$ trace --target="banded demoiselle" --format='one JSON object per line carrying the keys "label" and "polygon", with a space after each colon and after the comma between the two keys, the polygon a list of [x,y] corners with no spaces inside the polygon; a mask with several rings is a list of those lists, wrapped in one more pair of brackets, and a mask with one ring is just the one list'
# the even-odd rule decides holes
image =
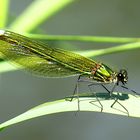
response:
{"label": "banded demoiselle", "polygon": [[[121,83],[123,88],[127,89],[129,89],[125,86],[128,80],[128,76],[127,71],[123,69],[118,72],[116,72],[103,63],[98,63],[93,60],[72,52],[57,48],[52,48],[42,42],[36,41],[22,35],[9,31],[4,30],[0,30],[0,52],[3,56],[4,59],[11,61],[17,65],[21,66],[26,70],[40,76],[49,77],[62,77],[74,75],[79,75],[77,82],[78,83],[81,82],[81,76],[85,76],[88,80],[93,81],[95,81],[90,85],[94,85],[94,82],[96,82],[95,85],[99,84],[106,89],[110,96],[111,97],[113,90],[114,92],[115,87]],[[111,91],[108,90],[105,86],[105,84],[111,84],[109,83],[113,83],[113,87]],[[76,84],[75,92],[73,93],[75,94],[78,87],[77,86],[79,84]],[[117,97],[115,101],[111,107],[118,101]],[[103,108],[99,100],[99,102],[101,106],[101,112]],[[133,90],[130,90],[134,93],[137,93]],[[86,82],[86,80],[82,80],[85,82]]]}

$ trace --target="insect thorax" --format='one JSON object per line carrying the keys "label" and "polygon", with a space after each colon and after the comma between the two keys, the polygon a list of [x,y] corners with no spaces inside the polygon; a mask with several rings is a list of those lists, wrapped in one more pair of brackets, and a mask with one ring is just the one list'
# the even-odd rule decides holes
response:
{"label": "insect thorax", "polygon": [[96,67],[92,68],[91,71],[91,76],[90,77],[97,81],[104,82],[110,82],[110,83],[118,81],[117,80],[117,73],[115,72],[107,66],[104,64],[100,64],[102,63],[98,64],[97,63]]}

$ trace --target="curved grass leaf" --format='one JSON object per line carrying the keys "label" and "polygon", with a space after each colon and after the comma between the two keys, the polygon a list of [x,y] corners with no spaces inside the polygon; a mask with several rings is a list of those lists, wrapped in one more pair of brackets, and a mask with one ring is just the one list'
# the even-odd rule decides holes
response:
{"label": "curved grass leaf", "polygon": [[[45,103],[31,109],[24,113],[20,115],[1,124],[0,123],[0,128],[1,130],[4,128],[20,122],[21,122],[38,117],[51,114],[65,112],[73,111],[77,111],[78,109],[77,97],[72,100],[74,101],[70,101],[68,100],[72,98],[70,97],[65,98],[67,99],[63,99],[55,101]],[[119,103],[115,103],[115,104],[112,109],[111,106],[114,101],[114,99],[110,99],[110,97],[105,93],[99,93],[98,98],[103,106],[103,110],[102,113],[108,113],[121,115],[128,116],[128,113],[130,117],[140,117],[140,108],[139,110],[140,104],[140,97],[135,97],[131,95],[128,96],[128,94],[123,94],[119,96],[118,95],[114,93],[114,98],[118,98]],[[80,97],[80,111],[88,111],[101,112],[100,104],[99,103],[96,99],[95,96],[86,94],[81,96]],[[124,108],[120,105],[122,105],[129,111],[127,112]]]}

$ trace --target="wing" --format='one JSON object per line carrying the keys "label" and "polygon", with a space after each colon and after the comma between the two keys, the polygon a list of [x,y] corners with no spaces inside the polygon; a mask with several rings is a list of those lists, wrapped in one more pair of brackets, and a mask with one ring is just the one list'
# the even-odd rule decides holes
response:
{"label": "wing", "polygon": [[0,51],[3,54],[4,58],[9,60],[13,62],[18,65],[22,66],[24,69],[29,71],[35,74],[45,76],[54,77],[67,76],[77,74],[85,73],[89,73],[96,63],[92,60],[71,52],[59,49],[54,49],[47,46],[47,45],[40,42],[35,41],[21,35],[8,31],[6,31],[0,30]]}
{"label": "wing", "polygon": [[57,63],[58,62],[50,61],[50,59],[46,59],[35,56],[32,55],[31,57],[31,55],[27,57],[20,57],[19,59],[13,60],[13,63],[21,64],[23,67],[24,65],[23,69],[27,70],[32,73],[40,76],[51,77],[63,77],[73,75],[79,74],[77,72],[62,65]]}

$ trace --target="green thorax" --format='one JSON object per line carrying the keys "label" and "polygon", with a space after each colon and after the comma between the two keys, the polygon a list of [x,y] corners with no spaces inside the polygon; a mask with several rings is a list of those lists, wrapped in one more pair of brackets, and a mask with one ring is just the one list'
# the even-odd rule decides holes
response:
{"label": "green thorax", "polygon": [[105,83],[109,82],[113,82],[117,79],[116,78],[117,73],[115,72],[114,71],[104,64],[98,64],[97,66],[92,69],[91,74],[91,78],[93,78],[95,80],[102,82],[107,82]]}

